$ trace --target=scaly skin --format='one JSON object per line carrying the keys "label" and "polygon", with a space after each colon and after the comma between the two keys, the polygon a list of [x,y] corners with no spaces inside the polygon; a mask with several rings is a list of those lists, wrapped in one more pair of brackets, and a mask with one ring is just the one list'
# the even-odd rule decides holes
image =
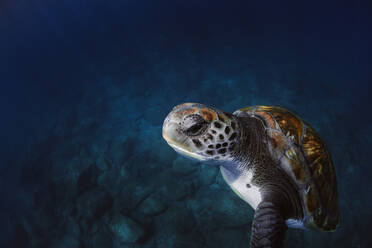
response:
{"label": "scaly skin", "polygon": [[252,226],[251,241],[251,248],[283,248],[283,241],[285,237],[285,233],[287,229],[284,219],[280,212],[274,204],[268,201],[265,201],[260,203],[255,212]]}

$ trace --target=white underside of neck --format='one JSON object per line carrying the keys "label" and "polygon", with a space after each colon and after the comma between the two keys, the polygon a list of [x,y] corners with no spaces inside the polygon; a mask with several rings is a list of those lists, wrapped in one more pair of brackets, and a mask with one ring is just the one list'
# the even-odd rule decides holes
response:
{"label": "white underside of neck", "polygon": [[[258,205],[262,202],[262,196],[259,187],[253,184],[252,185],[253,171],[249,170],[242,172],[239,176],[235,175],[229,170],[223,166],[220,166],[220,170],[222,175],[224,179],[231,188],[240,198],[246,202],[256,211]],[[307,229],[304,224],[303,220],[293,219],[287,219],[286,224],[289,228],[300,229],[306,230]],[[246,186],[249,185],[250,187]]]}
{"label": "white underside of neck", "polygon": [[242,199],[249,204],[255,210],[260,202],[262,201],[262,196],[260,192],[260,188],[256,185],[252,184],[253,174],[252,170],[243,171],[240,175],[237,176],[223,166],[220,166],[220,170],[222,175],[224,179],[235,193]]}

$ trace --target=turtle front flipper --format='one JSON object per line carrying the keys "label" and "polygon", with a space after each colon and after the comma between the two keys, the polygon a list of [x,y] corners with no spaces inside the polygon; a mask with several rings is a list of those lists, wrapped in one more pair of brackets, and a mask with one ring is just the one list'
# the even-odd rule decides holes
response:
{"label": "turtle front flipper", "polygon": [[257,207],[254,216],[252,227],[251,239],[250,244],[251,242],[250,248],[279,248],[283,247],[283,242],[285,237],[285,233],[287,229],[283,215],[281,213],[280,208],[276,204],[271,201],[262,201]]}

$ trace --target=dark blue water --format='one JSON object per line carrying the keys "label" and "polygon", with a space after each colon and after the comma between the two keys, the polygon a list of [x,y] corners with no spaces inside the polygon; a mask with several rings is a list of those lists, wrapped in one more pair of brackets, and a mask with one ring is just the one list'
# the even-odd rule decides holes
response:
{"label": "dark blue water", "polygon": [[281,105],[297,113],[318,130],[330,149],[336,169],[340,197],[341,225],[335,233],[322,233],[291,230],[287,232],[286,247],[371,247],[372,241],[368,231],[372,222],[372,187],[369,155],[372,141],[370,92],[372,81],[371,21],[372,5],[367,1],[339,1],[330,3],[268,1],[252,3],[244,1],[84,1],[7,0],[0,2],[0,71],[1,75],[0,106],[1,110],[0,143],[1,238],[0,247],[249,247],[250,227],[253,216],[253,210],[232,193],[215,168],[180,158],[161,138],[161,124],[173,106],[185,102],[199,102],[231,112],[248,105]]}

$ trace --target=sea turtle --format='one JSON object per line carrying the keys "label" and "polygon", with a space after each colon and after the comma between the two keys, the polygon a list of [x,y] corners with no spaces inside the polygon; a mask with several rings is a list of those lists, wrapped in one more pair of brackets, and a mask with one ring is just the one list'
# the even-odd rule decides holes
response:
{"label": "sea turtle", "polygon": [[164,138],[171,147],[179,153],[187,157],[211,164],[218,165],[225,180],[235,193],[250,205],[255,211],[252,227],[251,238],[251,247],[282,247],[287,227],[305,229],[313,229],[323,231],[333,231],[337,228],[339,221],[337,182],[331,157],[325,145],[316,132],[311,126],[296,115],[282,107],[274,106],[252,106],[240,109],[231,114],[202,104],[194,103],[184,103],[173,108],[164,121],[162,133]]}

